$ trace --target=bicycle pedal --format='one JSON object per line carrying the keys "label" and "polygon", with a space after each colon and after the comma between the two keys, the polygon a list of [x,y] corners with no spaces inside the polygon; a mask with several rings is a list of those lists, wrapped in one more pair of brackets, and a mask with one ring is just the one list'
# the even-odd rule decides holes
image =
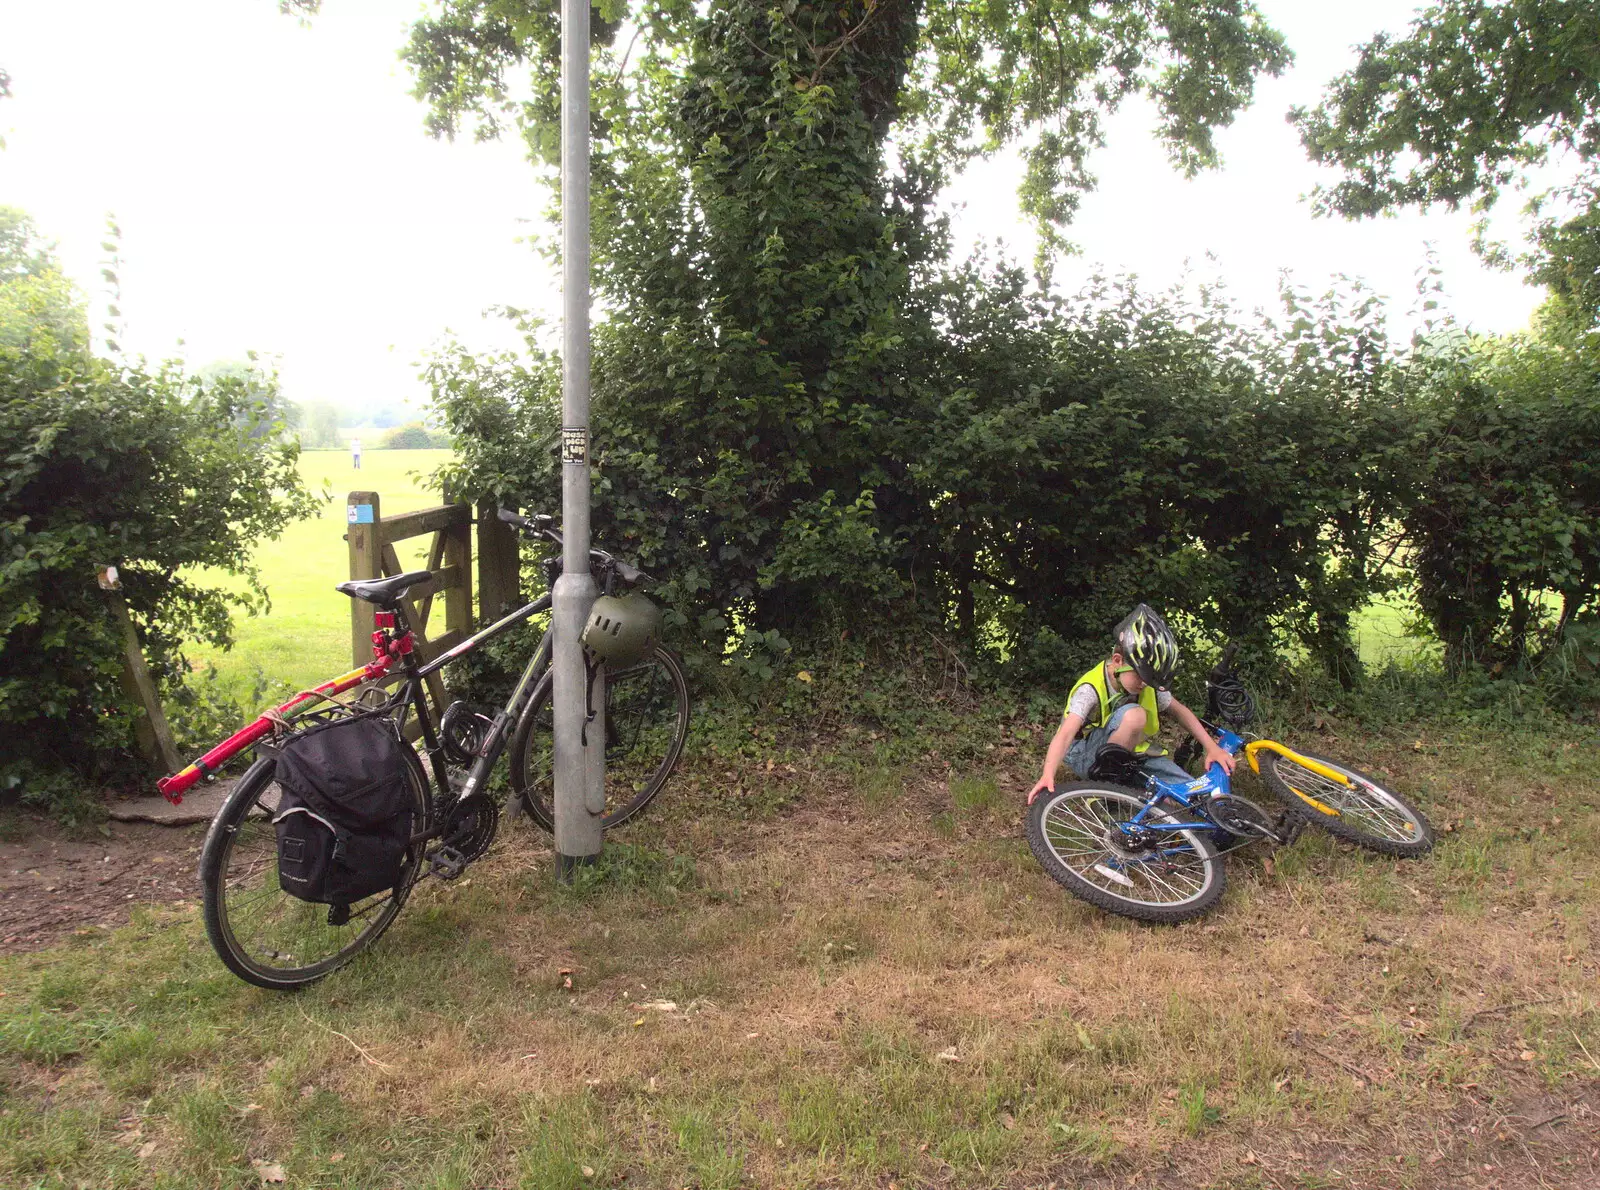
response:
{"label": "bicycle pedal", "polygon": [[429,865],[429,872],[443,880],[453,880],[461,876],[470,861],[467,856],[453,847],[441,846],[427,853],[425,857]]}

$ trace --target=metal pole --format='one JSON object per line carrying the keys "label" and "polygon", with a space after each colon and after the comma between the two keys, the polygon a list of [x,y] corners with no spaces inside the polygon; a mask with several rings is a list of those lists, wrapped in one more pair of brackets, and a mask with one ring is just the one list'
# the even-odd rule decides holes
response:
{"label": "metal pole", "polygon": [[558,879],[569,880],[576,865],[593,862],[602,848],[601,816],[589,808],[603,809],[603,720],[588,721],[587,706],[604,707],[603,686],[597,699],[588,696],[580,634],[597,592],[589,567],[590,525],[589,411],[590,395],[589,284],[589,60],[591,0],[562,0],[562,138],[563,404],[562,455],[564,566],[553,592],[554,813]]}

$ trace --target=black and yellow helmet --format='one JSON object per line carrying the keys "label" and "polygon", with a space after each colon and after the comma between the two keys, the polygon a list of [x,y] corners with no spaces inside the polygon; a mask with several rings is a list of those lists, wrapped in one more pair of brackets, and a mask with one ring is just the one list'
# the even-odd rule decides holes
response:
{"label": "black and yellow helmet", "polygon": [[1176,638],[1163,618],[1147,604],[1140,603],[1118,624],[1115,633],[1117,651],[1147,685],[1162,688],[1169,686],[1176,671],[1180,653]]}

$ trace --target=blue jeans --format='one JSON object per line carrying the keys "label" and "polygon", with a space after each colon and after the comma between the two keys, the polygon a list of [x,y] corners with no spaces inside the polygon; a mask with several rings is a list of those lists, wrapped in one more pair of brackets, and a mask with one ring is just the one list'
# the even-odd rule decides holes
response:
{"label": "blue jeans", "polygon": [[[1090,769],[1126,715],[1136,704],[1130,703],[1114,711],[1104,726],[1094,729],[1074,742],[1069,748],[1065,759],[1068,766],[1079,778],[1086,778]],[[1136,754],[1145,773],[1166,781],[1187,782],[1193,780],[1193,776],[1185,771],[1167,755]]]}

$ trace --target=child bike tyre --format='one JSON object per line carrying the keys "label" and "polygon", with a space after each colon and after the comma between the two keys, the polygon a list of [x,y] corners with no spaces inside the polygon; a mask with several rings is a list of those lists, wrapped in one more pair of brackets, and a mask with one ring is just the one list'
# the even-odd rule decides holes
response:
{"label": "child bike tyre", "polygon": [[[1146,804],[1146,796],[1131,789],[1100,782],[1060,782],[1054,791],[1043,790],[1026,812],[1025,831],[1032,853],[1051,878],[1081,899],[1105,911],[1142,921],[1169,924],[1190,920],[1207,912],[1224,893],[1225,869],[1208,830],[1158,831],[1143,839],[1135,832],[1130,846],[1128,833],[1118,824],[1129,822]],[[1150,823],[1178,821],[1157,811],[1146,816]]]}
{"label": "child bike tyre", "polygon": [[1277,753],[1265,751],[1260,756],[1260,776],[1298,822],[1316,827],[1369,851],[1410,859],[1428,853],[1437,837],[1425,814],[1367,774],[1329,758],[1302,749],[1301,755],[1349,777],[1353,783],[1349,787],[1332,781]]}

